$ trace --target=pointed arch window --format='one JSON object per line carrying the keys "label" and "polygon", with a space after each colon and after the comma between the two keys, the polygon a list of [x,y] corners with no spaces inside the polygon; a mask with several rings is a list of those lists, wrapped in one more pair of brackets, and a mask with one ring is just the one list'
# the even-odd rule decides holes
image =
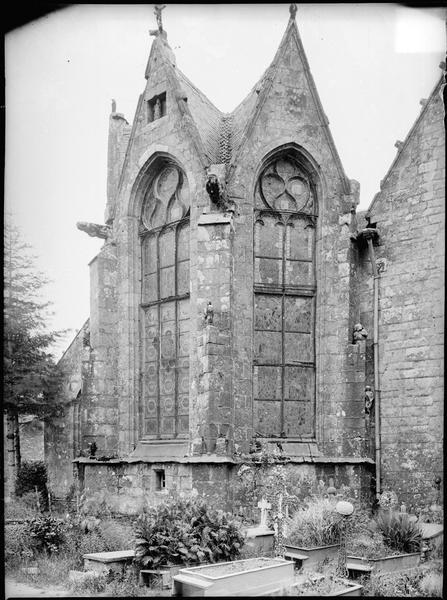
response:
{"label": "pointed arch window", "polygon": [[142,359],[142,409],[143,437],[157,439],[187,438],[189,430],[189,285],[189,202],[187,183],[181,170],[174,164],[162,163],[144,198],[140,233],[142,244]]}
{"label": "pointed arch window", "polygon": [[315,229],[317,217],[317,206],[314,186],[297,158],[292,154],[283,154],[273,159],[261,173],[255,191],[254,260],[254,429],[257,434],[266,437],[313,438],[315,431],[315,303],[316,291],[315,268]]}

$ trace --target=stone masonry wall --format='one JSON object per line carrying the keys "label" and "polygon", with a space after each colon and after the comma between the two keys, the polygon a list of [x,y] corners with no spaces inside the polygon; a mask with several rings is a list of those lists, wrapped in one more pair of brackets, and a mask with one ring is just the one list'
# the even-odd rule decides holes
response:
{"label": "stone masonry wall", "polygon": [[86,450],[89,443],[95,442],[97,446],[97,456],[116,454],[118,449],[118,412],[116,388],[116,318],[116,262],[115,247],[106,243],[90,265],[90,292],[91,296],[89,350],[87,357],[83,362],[83,394],[81,412],[81,442],[82,450]]}
{"label": "stone masonry wall", "polygon": [[[188,494],[194,491],[204,498],[210,506],[238,514],[243,507],[242,513],[253,516],[256,521],[257,506],[251,506],[244,493],[238,473],[240,463],[225,462],[218,464],[204,457],[198,462],[184,461],[180,463],[163,461],[153,463],[113,461],[105,463],[95,462],[84,459],[78,460],[79,481],[86,496],[98,506],[102,503],[113,512],[132,515],[140,514],[145,506],[152,506],[167,500],[173,493]],[[331,477],[337,490],[345,486],[350,487],[352,499],[358,503],[370,500],[370,472],[359,463],[347,464],[328,463],[315,461],[314,463],[290,463],[285,466],[288,481],[294,494],[302,499],[316,486],[318,481],[323,481],[327,488]],[[157,480],[156,471],[164,470],[165,489],[157,489]]]}
{"label": "stone masonry wall", "polygon": [[82,406],[82,364],[86,350],[84,345],[89,332],[89,322],[87,321],[78,333],[71,344],[62,357],[59,364],[67,375],[65,387],[63,394],[66,403],[63,416],[52,419],[50,423],[46,423],[44,427],[44,455],[48,471],[49,487],[57,497],[63,496],[73,482],[73,468],[72,461],[75,457],[75,440],[74,405],[77,400]]}
{"label": "stone masonry wall", "polygon": [[[443,383],[445,219],[445,144],[443,124],[443,106],[438,85],[396,157],[370,209],[371,223],[377,223],[381,243],[376,249],[376,255],[381,271],[379,281],[379,341],[381,406],[382,488],[395,490],[401,500],[414,509],[434,502],[437,493],[433,485],[435,477],[443,475]],[[372,332],[372,270],[366,250],[362,255],[361,322]]]}

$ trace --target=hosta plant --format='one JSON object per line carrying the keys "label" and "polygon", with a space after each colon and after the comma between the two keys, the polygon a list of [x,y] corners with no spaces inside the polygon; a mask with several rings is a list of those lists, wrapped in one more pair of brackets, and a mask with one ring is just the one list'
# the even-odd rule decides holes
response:
{"label": "hosta plant", "polygon": [[237,557],[243,544],[244,539],[239,527],[239,523],[226,513],[208,508],[204,501],[197,499],[175,499],[149,509],[146,513],[139,517],[136,523],[136,550],[135,561],[141,568],[150,568],[181,564],[197,564],[208,562],[230,561]]}

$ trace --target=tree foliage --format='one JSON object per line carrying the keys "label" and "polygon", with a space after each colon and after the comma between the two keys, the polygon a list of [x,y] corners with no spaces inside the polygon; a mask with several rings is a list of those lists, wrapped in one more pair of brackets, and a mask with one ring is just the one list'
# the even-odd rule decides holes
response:
{"label": "tree foliage", "polygon": [[9,216],[5,223],[4,242],[4,396],[3,405],[6,412],[10,414],[34,414],[44,418],[54,415],[58,410],[58,397],[61,389],[63,376],[51,353],[51,347],[62,333],[48,330],[49,308],[51,303],[43,301],[41,297],[44,288],[48,281],[37,269],[35,259],[31,252],[31,247],[23,241],[20,231]]}

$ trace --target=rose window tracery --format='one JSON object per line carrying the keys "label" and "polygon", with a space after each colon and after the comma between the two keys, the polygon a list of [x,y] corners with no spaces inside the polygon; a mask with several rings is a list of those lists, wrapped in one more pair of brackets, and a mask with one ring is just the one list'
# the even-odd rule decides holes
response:
{"label": "rose window tracery", "polygon": [[273,210],[283,211],[304,212],[310,212],[313,207],[311,191],[308,180],[297,164],[292,160],[288,158],[281,158],[268,166],[261,175],[260,182],[260,192],[262,199],[267,207]]}

